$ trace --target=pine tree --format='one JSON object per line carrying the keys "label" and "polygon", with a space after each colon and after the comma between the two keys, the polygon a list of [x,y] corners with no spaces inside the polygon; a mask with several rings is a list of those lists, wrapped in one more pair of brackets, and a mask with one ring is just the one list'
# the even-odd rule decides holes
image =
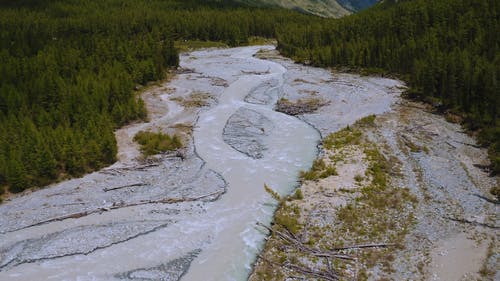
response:
{"label": "pine tree", "polygon": [[27,174],[25,169],[23,165],[19,160],[15,159],[11,159],[11,160],[7,162],[7,181],[9,185],[9,190],[14,193],[22,192],[24,190],[28,187],[28,183]]}

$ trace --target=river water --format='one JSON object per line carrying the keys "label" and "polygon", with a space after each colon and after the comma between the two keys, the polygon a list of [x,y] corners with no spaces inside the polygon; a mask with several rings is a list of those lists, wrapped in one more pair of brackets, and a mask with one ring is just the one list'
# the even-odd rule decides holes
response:
{"label": "river water", "polygon": [[[287,70],[275,62],[253,59],[252,55],[256,50],[247,47],[234,54],[234,58],[253,60],[257,63],[266,64],[268,71],[263,75],[246,75],[233,82],[223,93],[217,106],[201,114],[194,135],[195,144],[198,154],[206,161],[208,166],[222,175],[228,184],[228,191],[217,204],[213,204],[211,213],[220,219],[213,222],[216,234],[212,242],[191,265],[190,269],[183,280],[245,280],[252,262],[264,237],[255,227],[256,221],[268,223],[273,209],[263,204],[270,201],[263,187],[265,183],[282,194],[288,194],[295,185],[298,173],[309,168],[317,152],[316,147],[320,134],[312,127],[297,118],[273,111],[273,102],[267,105],[247,104],[244,99],[252,89],[267,81],[278,81],[277,89],[283,86],[283,75]],[[241,108],[246,108],[259,112],[272,122],[272,132],[263,140],[267,148],[260,159],[253,159],[230,147],[222,138],[224,127],[231,115]],[[282,91],[273,89],[272,93],[277,94]],[[279,98],[274,95],[273,100]]]}
{"label": "river water", "polygon": [[[290,194],[297,185],[299,171],[309,169],[317,153],[320,134],[327,135],[365,116],[389,111],[397,96],[400,83],[394,80],[346,74],[333,74],[328,70],[299,65],[275,55],[273,46],[252,46],[239,48],[202,50],[181,55],[181,71],[174,79],[144,94],[151,114],[149,122],[126,126],[117,132],[120,145],[120,161],[110,167],[77,179],[68,180],[37,191],[20,195],[0,205],[0,280],[128,280],[234,281],[246,279],[266,234],[256,223],[270,224],[276,203],[264,189],[265,184],[282,195]],[[193,132],[184,158],[161,155],[156,162],[145,164],[133,159],[138,153],[131,140],[138,130],[159,130],[170,132],[177,126],[183,128],[192,126]],[[329,102],[315,112],[294,117],[273,111],[274,104],[281,96],[293,101],[304,98],[318,98]],[[207,97],[207,106],[191,108],[181,103],[193,97]],[[262,50],[274,60],[256,59],[255,54]]]}
{"label": "river water", "polygon": [[[182,162],[166,159],[162,166],[138,171],[121,170],[117,174],[96,173],[15,198],[0,207],[0,280],[176,280],[182,275],[182,280],[204,281],[245,280],[265,236],[264,232],[255,226],[256,222],[270,223],[275,201],[264,191],[264,183],[283,195],[290,193],[296,185],[299,171],[308,169],[317,153],[317,146],[320,136],[317,130],[297,118],[273,111],[273,105],[283,91],[285,68],[278,63],[252,57],[262,47],[246,47],[233,49],[202,51],[182,56],[181,66],[194,69],[195,74],[181,75],[166,86],[175,88],[177,93],[187,94],[202,90],[210,91],[216,99],[215,105],[197,112],[198,116],[194,125],[194,146],[196,157]],[[266,121],[266,131],[256,134],[255,142],[259,142],[261,157],[255,158],[239,151],[224,140],[223,133],[229,119],[246,108]],[[220,186],[219,177],[226,183],[225,192],[218,200],[171,204],[149,204],[115,209],[79,217],[35,225],[42,221],[93,208],[109,208],[113,204],[160,196],[168,190],[167,197],[189,197],[191,193],[204,194],[213,192],[215,187]],[[262,104],[247,103],[244,98],[255,89],[272,80],[270,90],[264,93],[270,102]],[[146,187],[118,189],[112,192],[103,192],[102,187],[116,186],[142,181]],[[206,77],[227,80],[225,87],[216,87]],[[192,178],[181,178],[185,172]],[[201,170],[190,173],[194,166]],[[164,113],[169,119],[173,113]],[[164,102],[172,104],[168,97]]]}

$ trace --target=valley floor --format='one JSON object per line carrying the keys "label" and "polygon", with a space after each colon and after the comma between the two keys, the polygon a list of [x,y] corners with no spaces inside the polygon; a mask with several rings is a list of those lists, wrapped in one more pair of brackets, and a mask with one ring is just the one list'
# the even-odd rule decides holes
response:
{"label": "valley floor", "polygon": [[[296,64],[278,55],[273,46],[254,46],[230,49],[210,49],[181,54],[181,67],[173,79],[146,90],[143,95],[149,114],[149,122],[132,124],[116,131],[119,147],[117,163],[98,172],[12,197],[0,206],[0,280],[245,280],[252,271],[252,264],[262,248],[276,203],[263,188],[265,184],[283,196],[295,194],[277,210],[273,229],[292,237],[283,244],[276,233],[268,240],[251,280],[277,279],[286,276],[319,280],[315,273],[397,280],[418,279],[455,280],[468,274],[472,279],[479,270],[487,278],[498,278],[497,205],[487,201],[488,189],[497,182],[474,165],[485,164],[486,156],[458,126],[446,122],[420,105],[404,101],[398,97],[405,87],[399,80],[340,73]],[[132,139],[141,129],[181,135],[185,149],[144,159]],[[299,172],[310,168],[321,141],[319,160],[314,161],[312,172],[304,173],[300,191],[293,194]],[[379,248],[336,250],[332,248],[367,243],[384,244]],[[341,261],[325,259],[325,254],[345,256]],[[296,116],[274,111],[275,103],[280,110]]]}
{"label": "valley floor", "polygon": [[[490,188],[498,184],[497,178],[491,177],[479,167],[487,164],[487,154],[457,125],[446,122],[442,116],[434,114],[424,105],[398,99],[389,112],[362,119],[340,131],[324,130],[322,152],[311,171],[303,174],[299,191],[281,200],[269,238],[249,280],[468,280],[500,280],[500,256],[498,206],[489,193]],[[324,126],[306,114],[298,116],[318,128]],[[297,97],[284,95],[288,100],[295,101]]]}

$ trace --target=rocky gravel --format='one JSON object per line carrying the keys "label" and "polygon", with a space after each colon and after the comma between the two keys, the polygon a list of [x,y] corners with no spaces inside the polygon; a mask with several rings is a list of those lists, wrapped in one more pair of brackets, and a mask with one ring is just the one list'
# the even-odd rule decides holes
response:
{"label": "rocky gravel", "polygon": [[246,103],[260,104],[267,105],[273,103],[278,96],[280,96],[280,81],[277,79],[272,79],[262,83],[256,87],[252,89],[248,95],[244,99]]}
{"label": "rocky gravel", "polygon": [[[217,265],[244,279],[263,237],[252,232],[255,221],[269,221],[272,212],[261,182],[283,187],[280,192],[291,191],[299,171],[307,166],[300,154],[314,155],[317,136],[306,136],[298,142],[297,128],[283,129],[283,124],[304,125],[300,132],[317,133],[300,120],[312,126],[324,137],[370,114],[377,114],[376,129],[369,136],[399,168],[399,175],[394,175],[394,182],[401,187],[408,187],[419,202],[415,215],[417,223],[408,234],[405,248],[397,252],[391,276],[396,280],[422,279],[431,280],[449,280],[449,272],[436,270],[433,264],[461,259],[472,251],[480,257],[473,267],[457,265],[458,271],[477,272],[485,263],[487,269],[498,268],[498,243],[494,238],[499,225],[496,205],[482,199],[489,196],[488,189],[499,182],[475,166],[487,164],[486,153],[457,125],[449,123],[420,105],[404,102],[398,97],[405,86],[398,80],[332,72],[328,70],[299,65],[277,55],[273,46],[205,50],[181,54],[181,68],[174,79],[156,86],[143,94],[150,113],[149,122],[128,125],[116,132],[119,145],[119,162],[100,171],[12,197],[0,206],[0,280],[177,280],[206,275],[202,265],[211,263],[214,255],[230,256],[229,260],[213,261]],[[140,129],[181,134],[187,147],[181,152],[159,155],[144,161],[132,139]],[[291,117],[271,110],[280,97],[295,103],[300,100],[316,99],[327,102],[310,112]],[[202,115],[222,103],[235,108],[218,112],[224,117],[215,137],[195,144],[193,137],[201,125],[215,126],[212,116]],[[223,159],[208,164],[201,156],[200,144],[215,158],[226,157],[231,166],[219,167]],[[273,178],[276,173],[289,173],[295,173],[280,181]],[[327,194],[324,202],[343,203]],[[187,99],[200,96],[209,97],[209,102]],[[348,164],[341,173],[355,173]],[[251,57],[258,52],[260,57],[272,61],[264,61]],[[232,248],[223,241],[236,241]],[[467,247],[454,247],[465,240]],[[208,135],[213,127],[206,127],[204,132]],[[199,116],[206,116],[204,123],[198,120]],[[198,275],[190,275],[195,267]],[[349,185],[356,185],[349,176]],[[230,174],[236,170],[244,172]]]}
{"label": "rocky gravel", "polygon": [[263,137],[269,134],[272,130],[274,126],[271,120],[270,120],[258,112],[247,108],[242,108],[237,111],[229,118],[223,131],[223,140],[233,148],[255,159],[263,158],[266,148],[265,142]]}
{"label": "rocky gravel", "polygon": [[182,276],[186,273],[193,259],[198,255],[201,250],[195,250],[182,257],[173,260],[165,264],[162,264],[158,266],[147,268],[143,268],[132,270],[128,272],[117,274],[113,276],[119,280],[128,281],[175,281],[180,280]]}
{"label": "rocky gravel", "polygon": [[[352,124],[364,114],[377,114],[375,129],[366,132],[370,141],[379,145],[385,156],[399,172],[392,175],[391,180],[395,186],[409,189],[418,200],[417,209],[409,210],[416,219],[416,223],[408,232],[403,249],[394,252],[391,272],[382,272],[379,266],[372,267],[368,280],[377,280],[382,277],[397,280],[498,280],[500,276],[500,261],[498,235],[500,224],[497,205],[489,192],[490,188],[499,184],[498,177],[491,177],[479,167],[488,166],[487,152],[478,146],[473,138],[466,134],[459,125],[450,123],[427,106],[401,99],[398,95],[406,88],[401,82],[385,78],[363,77],[353,74],[346,74],[294,64],[277,56],[274,51],[258,53],[260,57],[282,63],[287,69],[282,97],[291,103],[307,99],[320,99],[329,103],[311,112],[296,115],[320,131],[323,137]],[[301,187],[306,195],[304,204],[311,205],[311,213],[306,215],[314,216],[314,212],[333,213],[339,204],[344,204],[344,198],[327,192],[338,187],[349,189],[351,183],[342,178],[346,163],[338,167],[340,176],[334,176],[315,182],[306,184]],[[347,177],[352,179],[354,174],[365,175],[362,167],[357,171],[347,171]],[[299,77],[293,73],[306,69],[304,75]],[[320,208],[312,207],[318,202],[323,202]],[[342,157],[333,155],[331,159]],[[374,94],[367,96],[366,91]]]}
{"label": "rocky gravel", "polygon": [[[38,238],[23,240],[10,245],[3,246],[0,250],[2,254],[0,262],[0,270],[8,270],[8,268],[25,263],[29,263],[66,256],[80,254],[88,254],[96,250],[106,248],[111,246],[157,230],[171,224],[173,222],[165,221],[131,221],[129,222],[123,222],[95,225],[79,226],[44,235]],[[94,241],[90,244],[88,240]]]}

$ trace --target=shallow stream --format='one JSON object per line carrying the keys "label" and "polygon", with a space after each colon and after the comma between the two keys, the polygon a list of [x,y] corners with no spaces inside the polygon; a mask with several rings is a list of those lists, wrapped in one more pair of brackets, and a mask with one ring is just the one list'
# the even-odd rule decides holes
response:
{"label": "shallow stream", "polygon": [[[272,51],[274,46],[253,46],[244,48],[204,50],[181,55],[181,66],[185,71],[164,86],[156,99],[168,112],[157,112],[149,123],[132,125],[120,130],[121,135],[130,135],[147,128],[168,130],[176,124],[193,124],[193,140],[184,159],[165,156],[159,162],[148,165],[132,162],[120,162],[104,170],[14,198],[0,206],[0,280],[173,280],[204,281],[245,280],[267,233],[256,227],[256,222],[270,223],[275,202],[264,190],[264,183],[282,195],[290,193],[297,184],[299,172],[308,169],[316,156],[320,133],[326,134],[369,114],[388,111],[395,95],[388,90],[399,83],[392,80],[343,74],[334,77],[327,70],[295,65],[286,59],[264,60],[253,56],[260,50]],[[312,95],[326,99],[331,102],[316,113],[293,117],[273,111],[275,102],[284,95],[291,99]],[[182,109],[172,98],[186,97],[199,92],[210,94],[210,104],[200,109]]]}

